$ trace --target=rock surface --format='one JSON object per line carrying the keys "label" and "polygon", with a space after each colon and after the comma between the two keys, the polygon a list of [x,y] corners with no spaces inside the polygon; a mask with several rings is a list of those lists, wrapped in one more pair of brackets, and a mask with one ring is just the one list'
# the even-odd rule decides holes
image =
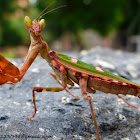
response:
{"label": "rock surface", "polygon": [[[48,65],[44,59],[38,57],[29,69],[24,77],[20,82],[15,85],[4,85],[0,86],[0,140],[2,139],[7,140],[12,139],[16,140],[17,139],[32,139],[45,140],[43,139],[52,140],[92,140],[96,139],[96,134],[88,102],[83,100],[79,87],[69,88],[72,93],[79,96],[79,98],[75,99],[70,95],[64,91],[57,93],[50,92],[36,93],[36,100],[38,112],[35,117],[35,118],[31,120],[27,120],[26,117],[33,115],[34,109],[32,101],[32,88],[35,86],[50,87],[59,86],[55,80],[49,75],[52,70]],[[97,91],[95,95],[91,95],[93,98],[93,105],[96,118],[101,137],[104,140],[140,140],[140,110],[136,110],[130,107],[121,100],[117,98],[117,96],[110,94],[105,94],[101,92]],[[89,51],[84,51],[80,54],[79,59],[85,62],[90,63],[103,68],[109,71],[122,76],[128,79],[140,84],[140,55],[131,53],[125,53],[121,51],[114,51],[107,49],[97,48]],[[123,97],[130,103],[140,108],[140,99],[129,95]],[[20,68],[24,61],[25,60],[9,60]]]}

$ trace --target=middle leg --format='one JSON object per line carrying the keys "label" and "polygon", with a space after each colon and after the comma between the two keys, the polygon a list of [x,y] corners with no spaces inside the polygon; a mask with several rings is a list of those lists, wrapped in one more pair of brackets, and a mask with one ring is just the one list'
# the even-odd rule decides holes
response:
{"label": "middle leg", "polygon": [[[61,84],[59,80],[58,81],[59,78],[56,74],[52,73],[50,73],[58,83],[62,86],[65,84]],[[80,97],[78,96],[73,95],[70,91],[65,88],[64,89],[65,91],[69,93],[69,94],[75,98],[76,98]],[[62,80],[62,82],[63,82],[63,81]]]}
{"label": "middle leg", "polygon": [[60,87],[46,87],[48,88],[42,87],[34,87],[32,91],[33,95],[33,99],[34,109],[34,113],[32,117],[28,117],[26,118],[30,120],[35,117],[37,110],[36,104],[35,93],[36,92],[50,91],[51,92],[58,92],[64,90],[64,88]]}
{"label": "middle leg", "polygon": [[88,96],[87,93],[87,81],[88,81],[86,76],[82,77],[79,81],[79,83],[83,97],[84,100],[88,100],[89,102],[90,107],[92,116],[94,123],[96,131],[97,137],[98,140],[100,140],[100,137],[98,128],[96,119],[95,114],[93,108],[91,98],[92,100],[91,96]]}
{"label": "middle leg", "polygon": [[65,69],[64,68],[60,68],[63,69],[63,72],[60,72],[60,76],[62,83],[63,84],[60,83],[56,75],[52,73],[51,74],[55,79],[62,87],[34,87],[32,92],[33,94],[33,99],[34,109],[34,113],[32,117],[28,117],[26,118],[31,120],[36,114],[37,110],[35,96],[35,92],[43,92],[43,91],[58,92],[64,90],[65,90],[74,97],[77,98],[79,97],[77,96],[75,96],[66,89],[67,83],[67,76],[65,72]]}

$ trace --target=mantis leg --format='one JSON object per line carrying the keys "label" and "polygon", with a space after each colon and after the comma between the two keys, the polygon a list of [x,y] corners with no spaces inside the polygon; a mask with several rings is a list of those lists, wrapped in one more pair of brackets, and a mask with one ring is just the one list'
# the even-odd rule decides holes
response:
{"label": "mantis leg", "polygon": [[84,100],[88,100],[90,105],[91,112],[95,127],[97,136],[97,139],[100,140],[99,130],[98,129],[97,123],[94,112],[91,99],[92,99],[90,95],[89,97],[87,94],[87,79],[88,78],[84,77],[80,79],[79,82],[79,83],[83,97]]}
{"label": "mantis leg", "polygon": [[28,117],[26,118],[30,120],[35,117],[37,110],[35,96],[35,92],[41,92],[45,91],[58,92],[64,90],[64,88],[58,87],[47,87],[49,88],[41,87],[34,87],[32,91],[33,95],[33,99],[34,109],[34,113],[32,117]]}
{"label": "mantis leg", "polygon": [[34,113],[32,117],[28,117],[26,118],[30,120],[35,117],[37,109],[36,104],[35,96],[35,92],[43,92],[43,91],[58,92],[64,90],[65,90],[74,97],[77,98],[77,96],[75,96],[69,92],[66,88],[67,84],[66,79],[67,81],[67,78],[64,73],[60,73],[60,75],[62,79],[62,84],[60,83],[56,75],[52,73],[51,74],[62,87],[46,87],[48,88],[44,87],[34,87],[32,92],[33,94],[33,99],[34,109]]}
{"label": "mantis leg", "polygon": [[18,77],[20,74],[19,70],[15,65],[10,62],[0,54],[0,85],[5,84],[13,84],[19,82]]}
{"label": "mantis leg", "polygon": [[127,104],[131,107],[132,107],[138,110],[139,109],[135,106],[130,104],[124,99],[119,95],[117,95],[119,99],[120,98],[121,99]]}
{"label": "mantis leg", "polygon": [[31,45],[29,49],[28,53],[26,57],[26,59],[20,70],[20,76],[18,77],[19,81],[22,79],[26,72],[33,62],[39,53],[40,51],[40,47],[41,49],[40,45],[31,46],[33,45]]}
{"label": "mantis leg", "polygon": [[[62,85],[58,79],[60,78],[55,74],[54,73],[50,73],[58,83],[62,86]],[[64,90],[69,93],[69,94],[75,98],[76,98],[80,97],[78,96],[73,95],[70,91],[65,88]]]}
{"label": "mantis leg", "polygon": [[5,74],[9,74],[7,75],[15,77],[18,76],[20,74],[19,69],[13,64],[0,54],[0,71],[4,73]]}

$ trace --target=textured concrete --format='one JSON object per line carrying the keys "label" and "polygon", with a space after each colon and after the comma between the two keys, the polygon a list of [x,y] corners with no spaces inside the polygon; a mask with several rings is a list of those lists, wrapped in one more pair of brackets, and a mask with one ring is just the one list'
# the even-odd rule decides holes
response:
{"label": "textured concrete", "polygon": [[[75,95],[81,96],[77,99],[75,99],[70,95],[64,91],[57,93],[48,92],[38,93],[36,95],[37,106],[38,112],[33,120],[28,120],[25,118],[32,115],[34,111],[32,100],[32,88],[35,86],[51,87],[58,86],[57,82],[48,74],[52,71],[44,59],[39,58],[38,57],[19,84],[18,82],[16,85],[2,85],[0,88],[0,140],[2,139],[7,140],[12,139],[16,140],[22,139],[22,140],[26,139],[45,140],[43,139],[52,140],[92,140],[96,139],[96,134],[95,129],[91,115],[89,106],[88,102],[83,100],[79,87],[69,88],[70,91]],[[104,140],[140,140],[140,111],[134,109],[130,107],[121,100],[117,98],[117,96],[110,94],[105,94],[98,91],[93,96],[93,105],[101,137]],[[125,67],[127,63],[125,58],[123,59],[121,58],[128,54],[129,59],[131,58],[131,65],[136,65],[135,61],[132,61],[133,59],[137,59],[133,56],[140,57],[138,55],[121,53],[119,58],[115,51],[107,50],[103,51],[102,49],[96,49],[92,52],[93,56],[90,52],[82,53],[79,58],[84,61],[93,62],[97,62],[97,60],[104,61],[110,65],[108,66],[102,66],[115,73],[121,73],[121,75],[136,82],[140,83],[140,69],[135,68],[136,74],[137,72],[137,77],[134,78]],[[128,102],[140,108],[140,99],[132,96],[128,96],[124,97]],[[23,64],[24,60],[9,60],[14,63],[19,67]],[[101,65],[99,61],[96,65]],[[138,67],[140,67],[137,62]],[[109,57],[107,60],[107,56]]]}

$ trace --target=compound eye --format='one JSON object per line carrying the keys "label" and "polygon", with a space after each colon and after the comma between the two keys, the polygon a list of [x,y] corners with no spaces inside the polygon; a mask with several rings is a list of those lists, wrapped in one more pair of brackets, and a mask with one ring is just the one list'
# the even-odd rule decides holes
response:
{"label": "compound eye", "polygon": [[46,23],[44,19],[41,19],[40,22],[39,22],[42,29],[45,27]]}
{"label": "compound eye", "polygon": [[24,20],[24,24],[29,27],[32,25],[32,20],[27,16],[25,16]]}

